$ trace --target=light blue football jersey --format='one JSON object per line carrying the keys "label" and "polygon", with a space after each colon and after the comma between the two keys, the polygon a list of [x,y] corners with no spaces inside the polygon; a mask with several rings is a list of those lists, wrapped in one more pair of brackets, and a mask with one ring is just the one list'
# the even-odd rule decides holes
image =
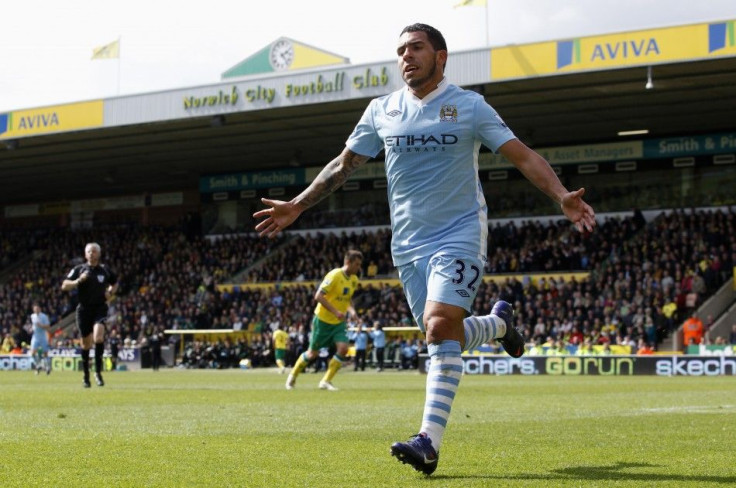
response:
{"label": "light blue football jersey", "polygon": [[392,256],[396,267],[430,255],[441,253],[465,253],[485,259],[487,243],[487,208],[478,174],[478,156],[481,143],[496,152],[501,145],[516,137],[493,108],[477,93],[462,89],[443,80],[436,90],[420,100],[405,88],[371,101],[345,145],[352,151],[365,156],[374,157],[384,148],[392,231]]}

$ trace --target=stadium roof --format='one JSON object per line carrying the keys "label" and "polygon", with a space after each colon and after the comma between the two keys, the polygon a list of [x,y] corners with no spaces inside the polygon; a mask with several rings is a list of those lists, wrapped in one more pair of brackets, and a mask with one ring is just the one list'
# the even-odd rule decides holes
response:
{"label": "stadium roof", "polygon": [[[351,87],[350,95],[339,99],[317,94],[307,103],[296,103],[294,96],[280,104],[252,103],[247,110],[205,107],[194,111],[193,103],[226,104],[231,85],[244,96],[253,87],[253,98],[266,94],[269,83],[286,83],[288,79],[271,77],[239,80],[236,88],[231,79],[216,85],[105,100],[105,123],[95,128],[14,138],[0,136],[0,205],[58,201],[105,196],[197,189],[200,175],[322,165],[337,155],[370,99],[401,83],[393,62],[303,73],[298,80],[317,77],[325,83],[339,70],[357,70],[361,72],[388,73],[392,83],[361,91]],[[534,148],[622,140],[617,134],[621,130],[649,129],[648,137],[682,136],[735,130],[736,55],[631,65],[614,65],[605,69],[491,80],[489,49],[471,52],[451,54],[447,77],[453,82],[482,93],[521,139]],[[130,117],[128,105],[136,103],[137,111],[154,114],[164,100],[176,100],[177,107],[170,116]],[[653,88],[646,89],[650,65]],[[348,71],[346,84],[350,84],[355,71]],[[219,94],[219,102],[213,98],[212,91]],[[175,115],[187,109],[186,117]]]}

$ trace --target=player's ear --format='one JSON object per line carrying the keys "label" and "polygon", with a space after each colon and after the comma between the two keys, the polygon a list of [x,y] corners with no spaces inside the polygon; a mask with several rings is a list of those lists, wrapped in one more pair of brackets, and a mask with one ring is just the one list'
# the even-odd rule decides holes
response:
{"label": "player's ear", "polygon": [[436,61],[438,65],[442,66],[444,73],[444,69],[448,58],[448,54],[447,50],[440,50],[436,52]]}

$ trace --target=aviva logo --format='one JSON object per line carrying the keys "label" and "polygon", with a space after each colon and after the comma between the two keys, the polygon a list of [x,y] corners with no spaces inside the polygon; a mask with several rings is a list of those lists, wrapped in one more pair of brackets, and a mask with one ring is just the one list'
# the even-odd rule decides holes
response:
{"label": "aviva logo", "polygon": [[709,42],[708,52],[711,53],[727,47],[732,47],[736,46],[736,40],[735,27],[736,21],[731,21],[727,22],[709,24],[709,28],[708,32]]}
{"label": "aviva logo", "polygon": [[579,64],[581,60],[580,38],[568,41],[557,41],[557,70],[574,64]]}
{"label": "aviva logo", "polygon": [[575,66],[584,69],[603,64],[611,66],[627,64],[632,61],[641,60],[653,55],[658,56],[661,52],[657,39],[653,37],[627,38],[617,37],[610,37],[606,39],[587,39],[583,42],[579,39],[557,42],[557,70],[570,66]]}
{"label": "aviva logo", "polygon": [[12,131],[12,113],[8,114],[0,114],[0,135],[4,134],[5,132]]}

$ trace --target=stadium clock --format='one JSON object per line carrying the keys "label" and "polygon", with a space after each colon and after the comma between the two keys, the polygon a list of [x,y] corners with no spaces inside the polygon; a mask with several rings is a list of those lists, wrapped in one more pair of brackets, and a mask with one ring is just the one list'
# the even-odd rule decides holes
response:
{"label": "stadium clock", "polygon": [[294,48],[291,42],[286,39],[280,39],[271,46],[270,55],[270,62],[273,68],[278,71],[288,69],[292,63],[294,55]]}

